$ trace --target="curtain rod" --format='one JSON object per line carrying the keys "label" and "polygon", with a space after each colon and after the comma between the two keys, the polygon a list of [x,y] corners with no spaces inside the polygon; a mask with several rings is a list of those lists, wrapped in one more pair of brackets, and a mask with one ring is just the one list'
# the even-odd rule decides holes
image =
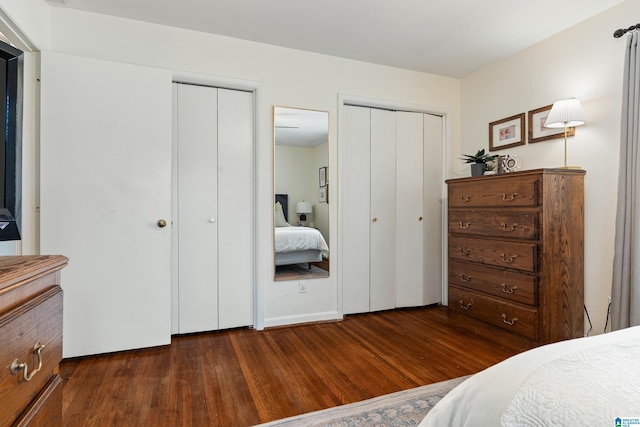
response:
{"label": "curtain rod", "polygon": [[613,37],[615,38],[619,38],[621,37],[628,32],[632,32],[638,30],[640,30],[640,24],[636,24],[631,26],[626,29],[618,29],[613,33]]}

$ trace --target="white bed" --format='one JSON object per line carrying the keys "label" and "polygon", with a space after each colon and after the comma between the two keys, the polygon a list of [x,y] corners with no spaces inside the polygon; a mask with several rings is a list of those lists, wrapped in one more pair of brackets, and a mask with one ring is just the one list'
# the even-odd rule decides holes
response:
{"label": "white bed", "polygon": [[285,219],[282,207],[278,201],[275,205],[275,266],[317,262],[322,261],[323,257],[329,258],[329,248],[324,238],[318,229],[308,227],[292,226]]}
{"label": "white bed", "polygon": [[512,357],[469,378],[445,396],[427,415],[419,426],[455,427],[460,426],[564,426],[616,426],[616,419],[621,418],[621,425],[640,425],[640,326],[606,334],[560,342],[533,349]]}

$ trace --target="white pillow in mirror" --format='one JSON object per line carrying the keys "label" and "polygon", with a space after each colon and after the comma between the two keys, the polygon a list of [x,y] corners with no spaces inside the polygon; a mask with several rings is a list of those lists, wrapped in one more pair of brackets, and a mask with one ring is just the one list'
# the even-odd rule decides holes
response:
{"label": "white pillow in mirror", "polygon": [[287,227],[291,226],[285,219],[282,206],[279,202],[275,202],[275,208],[274,212],[275,214],[275,227]]}

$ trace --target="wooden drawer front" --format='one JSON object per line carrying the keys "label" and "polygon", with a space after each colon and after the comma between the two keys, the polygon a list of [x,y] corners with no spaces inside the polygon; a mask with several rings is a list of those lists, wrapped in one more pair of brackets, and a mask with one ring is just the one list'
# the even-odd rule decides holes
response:
{"label": "wooden drawer front", "polygon": [[536,295],[536,287],[537,277],[530,275],[513,271],[494,268],[472,263],[467,263],[451,260],[449,263],[449,282],[450,284],[494,295],[508,300],[527,304],[533,306],[537,306]]}
{"label": "wooden drawer front", "polygon": [[[62,290],[57,286],[51,288],[20,305],[0,315],[0,341],[3,346],[0,356],[0,410],[0,426],[7,426],[14,422],[53,376],[58,373],[58,366],[62,358]],[[38,358],[34,353],[34,344],[39,341],[46,346],[41,353],[43,363],[40,371],[34,374],[30,381],[24,381],[22,370],[15,374],[11,374],[11,366],[15,359],[27,364],[29,376],[38,366]]]}
{"label": "wooden drawer front", "polygon": [[501,238],[527,239],[532,240],[537,238],[537,213],[533,212],[529,213],[515,213],[493,210],[483,210],[479,211],[471,210],[458,211],[454,210],[449,212],[449,232],[454,234],[465,235],[491,236]]}
{"label": "wooden drawer front", "polygon": [[497,179],[485,180],[476,180],[472,182],[467,182],[453,183],[448,186],[448,199],[449,207],[532,207],[537,206],[537,200],[538,180],[537,176],[509,177],[504,176]]}
{"label": "wooden drawer front", "polygon": [[455,311],[466,314],[499,327],[532,339],[537,339],[538,334],[537,327],[537,309],[526,308],[504,301],[475,292],[458,288],[454,286],[449,286],[449,308]]}
{"label": "wooden drawer front", "polygon": [[46,385],[42,392],[38,395],[12,427],[34,426],[43,427],[58,427],[62,425],[62,386],[63,382],[60,375],[55,375]]}
{"label": "wooden drawer front", "polygon": [[475,262],[502,267],[507,267],[530,272],[536,272],[537,245],[534,243],[514,242],[457,237],[450,235],[449,240],[448,254],[450,259],[454,259]]}

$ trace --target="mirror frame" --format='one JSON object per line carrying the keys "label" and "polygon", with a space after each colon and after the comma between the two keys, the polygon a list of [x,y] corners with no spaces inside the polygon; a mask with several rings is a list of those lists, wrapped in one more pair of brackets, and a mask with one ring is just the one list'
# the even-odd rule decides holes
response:
{"label": "mirror frame", "polygon": [[[274,281],[322,278],[329,278],[330,271],[329,254],[330,244],[329,173],[330,146],[329,131],[329,111],[275,105],[273,109],[273,128],[274,236]],[[323,240],[327,248],[319,258],[317,250],[311,258],[296,251],[300,244],[284,243],[285,235],[292,237],[305,232],[319,234],[320,246]],[[278,173],[278,164],[299,157],[298,170],[294,167],[288,168],[285,177]],[[277,201],[286,205],[287,212],[278,212]],[[293,190],[289,184],[283,185],[282,180],[298,184]],[[276,227],[283,224],[283,215],[288,224],[286,227]],[[278,248],[284,248],[287,254],[277,253]],[[326,145],[326,150],[319,152],[317,148]],[[301,240],[316,240],[316,236],[312,236]],[[307,250],[306,255],[312,254]],[[287,152],[286,158],[282,157]]]}

